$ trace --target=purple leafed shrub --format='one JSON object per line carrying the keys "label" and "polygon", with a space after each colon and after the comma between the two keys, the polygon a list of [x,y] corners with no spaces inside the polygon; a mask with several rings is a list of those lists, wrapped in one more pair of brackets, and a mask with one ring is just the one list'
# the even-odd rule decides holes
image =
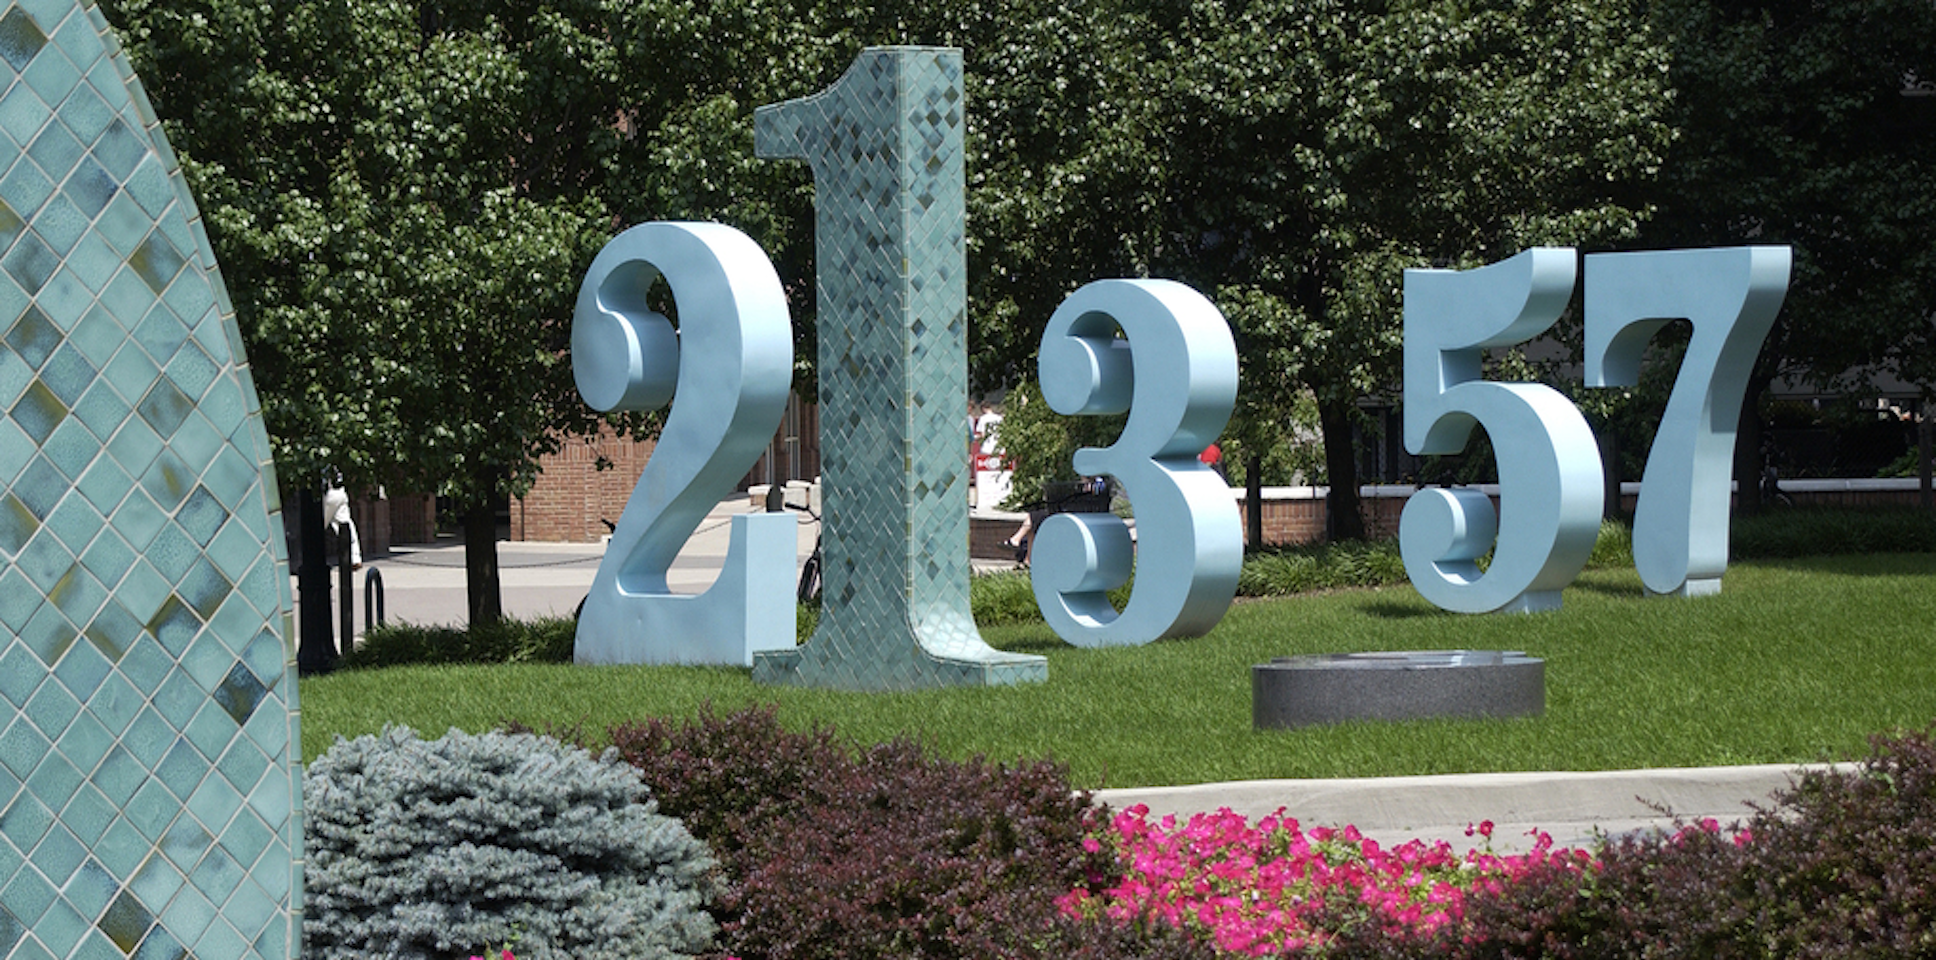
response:
{"label": "purple leafed shrub", "polygon": [[1054,900],[1080,883],[1101,881],[1118,868],[1106,855],[1083,848],[1100,812],[1069,786],[1065,770],[1049,762],[1010,765],[941,759],[911,740],[853,749],[822,728],[800,734],[784,730],[770,708],[719,717],[708,710],[683,727],[656,721],[614,728],[610,738],[624,759],[638,767],[663,813],[683,819],[719,856],[732,885],[718,908],[724,953],[763,960],[1046,957],[1207,959],[1209,949],[1172,935],[1069,922],[1057,916]]}

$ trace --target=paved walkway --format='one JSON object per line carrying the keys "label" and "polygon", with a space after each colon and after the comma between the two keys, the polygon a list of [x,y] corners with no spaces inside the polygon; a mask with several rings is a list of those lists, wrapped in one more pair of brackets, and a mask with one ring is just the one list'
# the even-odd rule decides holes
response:
{"label": "paved walkway", "polygon": [[[1665,827],[1672,822],[1652,809],[1661,806],[1686,819],[1713,817],[1725,824],[1749,816],[1749,804],[1767,804],[1771,794],[1787,786],[1798,767],[1777,765],[1578,773],[1552,772],[1323,780],[1276,780],[1101,791],[1099,797],[1117,808],[1145,802],[1154,814],[1208,812],[1226,806],[1253,819],[1283,806],[1305,826],[1353,824],[1384,845],[1415,838],[1444,839],[1462,851],[1474,843],[1464,835],[1467,825],[1490,819],[1495,822],[1494,850],[1522,851],[1530,846],[1529,829],[1545,830],[1563,847],[1590,844],[1597,830],[1610,834]],[[366,571],[381,573],[387,619],[429,624],[461,624],[466,618],[463,544],[454,541],[397,547],[389,556],[370,560],[356,576],[355,619],[359,633],[365,618],[363,600]],[[570,615],[588,589],[606,549],[604,544],[498,543],[504,610],[510,616]],[[712,583],[724,559],[731,515],[752,510],[745,499],[723,501],[706,519],[673,564],[668,579],[674,591],[699,593]],[[802,514],[797,558],[803,562],[813,549],[818,527]],[[978,569],[1007,565],[975,560]]]}

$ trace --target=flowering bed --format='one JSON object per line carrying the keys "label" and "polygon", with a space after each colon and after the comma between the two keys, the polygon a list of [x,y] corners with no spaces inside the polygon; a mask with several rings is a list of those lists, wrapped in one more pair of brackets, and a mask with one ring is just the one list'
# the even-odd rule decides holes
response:
{"label": "flowering bed", "polygon": [[[1489,851],[1493,825],[1489,820],[1467,829],[1485,844],[1460,856],[1449,843],[1412,840],[1387,849],[1351,827],[1304,829],[1281,808],[1252,825],[1228,809],[1193,816],[1180,826],[1173,815],[1152,823],[1147,806],[1138,804],[1116,814],[1106,836],[1127,868],[1119,882],[1099,890],[1082,886],[1057,900],[1069,917],[1104,917],[1139,925],[1167,924],[1206,939],[1225,953],[1262,956],[1320,946],[1347,924],[1377,924],[1389,935],[1427,935],[1461,919],[1466,895],[1474,889],[1494,890],[1538,866],[1580,872],[1593,867],[1592,855],[1577,849],[1554,849],[1550,835],[1535,831],[1535,847],[1526,854],[1503,856]],[[1092,837],[1084,842],[1094,852],[1105,842]]]}

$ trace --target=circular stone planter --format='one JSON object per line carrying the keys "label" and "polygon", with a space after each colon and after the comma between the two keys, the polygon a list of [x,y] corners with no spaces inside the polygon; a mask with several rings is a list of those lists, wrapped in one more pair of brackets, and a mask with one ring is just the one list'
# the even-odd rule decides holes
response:
{"label": "circular stone planter", "polygon": [[1544,713],[1544,662],[1518,651],[1453,650],[1331,654],[1281,658],[1252,667],[1254,729],[1276,729],[1368,719],[1387,720],[1532,716]]}

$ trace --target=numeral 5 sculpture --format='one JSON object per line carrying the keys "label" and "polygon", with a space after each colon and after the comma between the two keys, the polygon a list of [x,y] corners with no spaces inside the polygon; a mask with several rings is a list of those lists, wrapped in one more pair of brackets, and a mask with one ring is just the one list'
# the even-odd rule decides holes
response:
{"label": "numeral 5 sculpture", "polygon": [[[1428,601],[1458,612],[1550,609],[1559,606],[1559,589],[1576,577],[1593,545],[1602,504],[1600,461],[1591,433],[1570,401],[1542,385],[1496,383],[1479,380],[1483,348],[1522,343],[1549,328],[1572,296],[1576,255],[1570,248],[1539,248],[1473,271],[1407,270],[1405,277],[1405,428],[1407,449],[1416,454],[1458,452],[1477,423],[1486,426],[1498,459],[1501,504],[1496,518],[1489,499],[1478,491],[1429,489],[1417,492],[1401,516],[1401,552],[1414,584]],[[1736,423],[1753,363],[1785,296],[1792,257],[1786,246],[1591,254],[1585,258],[1586,381],[1589,386],[1633,385],[1650,338],[1671,320],[1689,319],[1694,331],[1647,461],[1633,527],[1635,562],[1648,592],[1686,596],[1717,593],[1727,560],[1730,488]],[[1494,558],[1482,576],[1475,562],[1490,549]]]}

